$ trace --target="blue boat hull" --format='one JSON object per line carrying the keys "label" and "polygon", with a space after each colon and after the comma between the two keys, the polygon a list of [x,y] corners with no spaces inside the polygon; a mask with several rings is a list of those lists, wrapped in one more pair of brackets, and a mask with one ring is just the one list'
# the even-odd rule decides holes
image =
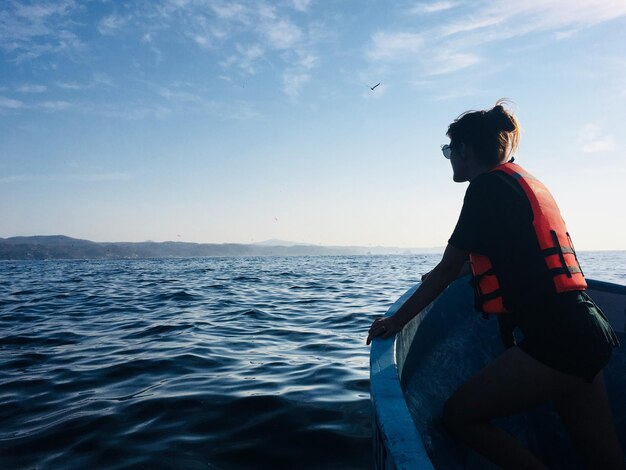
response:
{"label": "blue boat hull", "polygon": [[[441,427],[440,416],[444,400],[462,383],[503,352],[495,319],[486,322],[473,310],[473,293],[466,278],[455,282],[430,305],[410,322],[395,338],[374,341],[371,351],[371,389],[374,431],[375,467],[381,469],[430,469],[434,468],[457,469],[481,469],[496,468],[479,455],[452,441]],[[623,347],[616,349],[605,371],[606,383],[622,448],[626,446],[626,287],[588,279],[589,287],[588,292],[605,313],[618,335]],[[498,424],[522,441],[551,468],[583,468],[553,408],[547,405],[522,415],[499,420]],[[414,286],[389,309],[387,315],[394,314],[418,286]]]}

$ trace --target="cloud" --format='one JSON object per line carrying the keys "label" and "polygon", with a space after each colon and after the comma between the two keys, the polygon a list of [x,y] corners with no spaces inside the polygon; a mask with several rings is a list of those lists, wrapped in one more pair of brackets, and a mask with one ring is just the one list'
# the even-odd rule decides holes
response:
{"label": "cloud", "polygon": [[456,7],[458,4],[457,2],[447,1],[436,1],[428,3],[419,2],[409,10],[409,14],[425,14],[432,13],[449,10]]}
{"label": "cloud", "polygon": [[225,19],[240,19],[247,14],[246,8],[242,5],[238,3],[223,3],[219,4],[211,4],[210,6],[214,13],[215,12],[218,17]]}
{"label": "cloud", "polygon": [[372,38],[370,48],[367,54],[368,58],[374,61],[383,60],[390,61],[408,57],[416,54],[422,47],[424,43],[424,38],[419,34],[403,32],[385,32],[379,31],[374,34]]}
{"label": "cloud", "polygon": [[192,37],[196,44],[204,48],[211,48],[212,46],[211,39],[209,36],[200,34],[193,34]]}
{"label": "cloud", "polygon": [[571,33],[580,29],[618,18],[626,15],[626,2],[619,0],[579,0],[575,2],[568,0],[527,0],[523,2],[512,0],[497,0],[477,5],[483,5],[461,20],[456,19],[451,22],[440,27],[432,33],[438,39],[458,34],[466,46],[491,42],[524,35],[535,32],[567,30]]}
{"label": "cloud", "polygon": [[86,86],[76,83],[78,82],[56,82],[55,85],[59,88],[67,90],[79,90],[84,88]]}
{"label": "cloud", "polygon": [[37,103],[31,104],[27,104],[21,101],[8,98],[0,96],[0,109],[4,108],[7,109],[42,109],[48,111],[59,111],[64,110],[72,106],[72,104],[66,101],[45,101]]}
{"label": "cloud", "polygon": [[14,12],[16,16],[28,19],[34,21],[47,19],[48,17],[67,14],[67,13],[76,6],[75,1],[71,0],[67,0],[65,1],[48,2],[36,3],[28,5],[18,3],[14,3]]}
{"label": "cloud", "polygon": [[305,12],[309,9],[311,2],[311,0],[291,0],[294,9],[299,10],[297,11]]}
{"label": "cloud", "polygon": [[91,110],[93,113],[102,115],[106,117],[117,119],[125,119],[130,121],[134,121],[146,119],[162,119],[170,115],[172,110],[166,106],[156,105],[146,105],[139,103],[125,103],[120,105],[112,104],[105,106],[99,106]]}
{"label": "cloud", "polygon": [[37,106],[48,111],[61,111],[70,108],[72,104],[66,101],[45,101],[38,104]]}
{"label": "cloud", "polygon": [[302,32],[296,25],[285,19],[274,19],[262,25],[261,29],[263,34],[271,46],[278,49],[285,49],[293,47],[302,37]]}
{"label": "cloud", "polygon": [[557,31],[554,35],[555,39],[560,40],[568,39],[569,38],[573,36],[577,31],[575,30],[571,30],[567,31]]}
{"label": "cloud", "polygon": [[158,94],[162,97],[169,101],[177,103],[197,103],[203,101],[198,95],[185,91],[173,90],[169,88],[163,87],[158,87]]}
{"label": "cloud", "polygon": [[98,26],[98,30],[101,34],[106,35],[112,35],[124,27],[127,21],[124,17],[112,14],[103,18],[100,22]]}
{"label": "cloud", "polygon": [[445,15],[438,16],[438,21],[425,22],[419,30],[384,30],[376,32],[372,35],[365,57],[371,62],[382,64],[390,62],[405,62],[414,68],[410,72],[414,80],[437,75],[452,74],[484,61],[488,53],[484,48],[489,44],[501,44],[504,40],[535,33],[551,33],[555,39],[562,40],[570,37],[587,27],[626,16],[626,2],[622,0],[581,0],[574,2],[567,0],[526,0],[522,2],[515,0],[495,0],[487,2],[434,1],[413,3],[404,13],[424,15],[463,7],[463,14]]}
{"label": "cloud", "polygon": [[17,109],[22,108],[24,107],[24,103],[18,100],[16,100],[0,96],[0,109],[4,108],[13,109]]}
{"label": "cloud", "polygon": [[223,66],[228,67],[235,65],[249,75],[254,75],[256,72],[255,63],[265,55],[265,50],[261,44],[256,43],[244,46],[240,44],[235,44],[235,50],[237,54],[231,56],[221,63]]}
{"label": "cloud", "polygon": [[318,66],[319,59],[315,54],[301,52],[297,54],[297,58],[293,60],[292,65],[285,70],[282,77],[283,83],[283,92],[288,96],[293,99],[299,96],[302,89],[311,79],[311,70]]}
{"label": "cloud", "polygon": [[439,75],[446,74],[458,71],[479,63],[482,59],[476,55],[469,53],[462,53],[450,51],[444,51],[431,58],[428,75]]}
{"label": "cloud", "polygon": [[310,81],[311,77],[309,73],[294,72],[289,70],[284,72],[283,77],[283,92],[291,98],[295,98],[299,96],[302,88],[306,83]]}
{"label": "cloud", "polygon": [[584,153],[595,153],[615,150],[616,146],[615,142],[612,136],[608,135],[603,135],[603,128],[597,123],[587,123],[580,131],[577,141],[580,146],[581,151]]}
{"label": "cloud", "polygon": [[530,0],[523,2],[517,2],[500,0],[495,7],[502,14],[509,18],[519,18],[531,22],[536,22],[536,27],[541,30],[558,28],[575,25],[584,26],[590,26],[626,15],[626,3],[621,0],[578,0],[574,2],[567,0],[553,0],[549,2],[542,0]]}
{"label": "cloud", "polygon": [[106,87],[104,88],[112,87],[114,84],[112,77],[107,74],[99,72],[95,72],[89,81],[85,83],[80,83],[73,81],[58,81],[54,82],[55,86],[63,90],[83,90],[99,88]]}
{"label": "cloud", "polygon": [[0,48],[18,62],[22,62],[35,59],[45,54],[71,53],[79,49],[83,48],[84,44],[79,39],[77,35],[70,30],[77,25],[69,17],[78,7],[75,1],[71,0],[25,4],[5,1],[0,16]]}
{"label": "cloud", "polygon": [[16,90],[17,91],[21,93],[42,93],[46,91],[48,86],[40,85],[28,84],[24,84],[17,87]]}
{"label": "cloud", "polygon": [[461,21],[445,25],[441,29],[440,36],[444,37],[455,34],[466,32],[470,32],[492,26],[496,26],[502,23],[505,19],[504,17],[492,15],[474,18],[465,18]]}
{"label": "cloud", "polygon": [[581,147],[581,151],[585,153],[594,153],[610,151],[615,150],[616,147],[615,142],[611,136],[606,138],[597,140],[590,142],[586,144]]}

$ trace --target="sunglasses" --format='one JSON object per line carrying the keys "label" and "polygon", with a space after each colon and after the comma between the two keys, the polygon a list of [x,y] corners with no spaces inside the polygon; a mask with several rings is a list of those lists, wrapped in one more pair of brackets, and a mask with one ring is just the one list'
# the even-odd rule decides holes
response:
{"label": "sunglasses", "polygon": [[441,145],[441,150],[443,154],[446,159],[450,159],[452,154],[452,150],[453,146],[452,145],[444,144],[446,145]]}

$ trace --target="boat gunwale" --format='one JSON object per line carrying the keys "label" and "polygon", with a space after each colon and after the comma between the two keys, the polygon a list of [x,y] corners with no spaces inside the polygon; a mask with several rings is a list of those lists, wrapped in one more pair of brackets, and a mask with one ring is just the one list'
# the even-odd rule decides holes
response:
{"label": "boat gunwale", "polygon": [[[421,437],[416,428],[406,402],[400,380],[405,357],[398,357],[397,352],[401,344],[410,345],[420,323],[432,306],[432,303],[410,321],[401,332],[390,338],[385,339],[379,338],[373,340],[370,353],[370,379],[372,414],[372,419],[374,426],[374,443],[375,465],[377,469],[434,469]],[[386,312],[385,317],[393,316],[421,284],[419,282],[401,296]],[[404,347],[405,355],[408,351],[408,347]]]}
{"label": "boat gunwale", "polygon": [[[393,337],[385,339],[378,338],[373,340],[370,352],[370,381],[372,416],[374,431],[374,456],[376,469],[435,469],[428,455],[422,438],[415,425],[407,404],[401,384],[402,371],[406,356],[398,355],[397,351],[403,351],[406,355],[419,326],[437,300],[436,299],[417,315],[397,334]],[[595,291],[626,296],[626,286],[587,278],[588,291]],[[421,283],[418,282],[395,301],[385,314],[385,318],[394,315],[418,288]]]}

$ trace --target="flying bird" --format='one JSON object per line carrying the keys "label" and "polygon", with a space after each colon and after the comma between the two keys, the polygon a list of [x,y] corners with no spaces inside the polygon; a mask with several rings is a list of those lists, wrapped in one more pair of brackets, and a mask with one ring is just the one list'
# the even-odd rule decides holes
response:
{"label": "flying bird", "polygon": [[381,84],[379,83],[381,82],[378,83],[372,87],[369,87],[369,84],[368,86],[372,91]]}

